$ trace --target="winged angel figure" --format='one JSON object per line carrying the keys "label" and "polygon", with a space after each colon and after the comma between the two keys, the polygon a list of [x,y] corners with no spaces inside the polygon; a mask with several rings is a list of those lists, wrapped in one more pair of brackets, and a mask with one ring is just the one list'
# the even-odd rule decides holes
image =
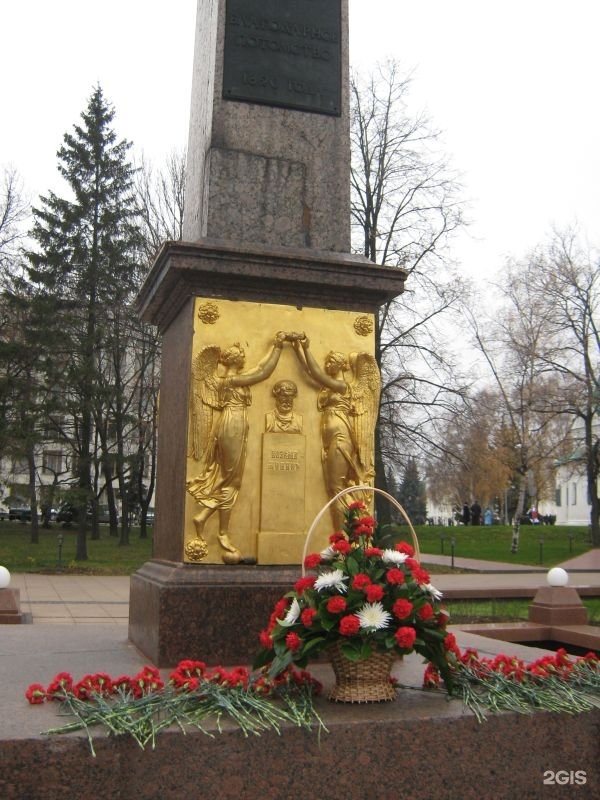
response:
{"label": "winged angel figure", "polygon": [[[381,383],[379,371],[374,357],[367,352],[353,353],[348,356],[332,350],[326,355],[323,369],[319,366],[311,352],[309,340],[305,334],[298,334],[292,339],[295,352],[306,373],[321,387],[317,402],[321,417],[322,459],[327,493],[331,499],[341,490],[356,485],[373,485],[375,473],[374,434],[378,411]],[[330,509],[335,530],[342,530],[345,506],[356,499],[364,499],[368,504],[371,498],[356,498],[349,493]]]}
{"label": "winged angel figure", "polygon": [[276,335],[272,348],[256,367],[245,371],[245,353],[240,344],[236,343],[224,350],[216,345],[207,345],[200,350],[193,363],[193,388],[190,407],[190,457],[198,462],[199,473],[185,483],[187,490],[202,509],[193,517],[197,540],[186,547],[186,552],[194,561],[206,556],[207,548],[203,535],[206,522],[215,512],[219,511],[219,529],[218,540],[223,551],[222,558],[225,564],[237,564],[241,559],[241,551],[231,542],[229,528],[230,516],[241,486],[246,457],[248,430],[247,408],[251,403],[250,386],[269,377],[278,363],[286,335],[282,331]]}

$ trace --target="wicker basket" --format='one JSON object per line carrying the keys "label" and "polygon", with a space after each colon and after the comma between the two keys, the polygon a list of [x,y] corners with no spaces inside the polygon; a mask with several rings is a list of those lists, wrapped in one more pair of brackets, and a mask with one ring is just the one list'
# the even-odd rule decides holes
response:
{"label": "wicker basket", "polygon": [[[341,642],[337,642],[328,649],[328,652],[337,682],[329,694],[329,700],[340,702],[362,703],[388,701],[396,699],[396,691],[391,680],[390,672],[394,661],[402,657],[393,652],[374,652],[366,659],[355,661],[349,659],[342,653]],[[304,563],[311,537],[322,517],[333,503],[337,502],[344,495],[353,493],[359,495],[364,492],[370,492],[382,495],[398,509],[408,526],[412,537],[416,560],[420,562],[420,551],[417,537],[407,513],[397,500],[383,490],[364,485],[347,488],[341,491],[322,508],[313,521],[306,538],[302,562],[303,576],[305,572]]]}
{"label": "wicker basket", "polygon": [[363,703],[371,702],[390,701],[396,699],[396,691],[391,681],[390,671],[397,656],[392,652],[374,652],[366,659],[359,661],[352,661],[343,654],[340,641],[331,647],[328,651],[335,676],[336,682],[329,694],[329,700],[340,702]]}

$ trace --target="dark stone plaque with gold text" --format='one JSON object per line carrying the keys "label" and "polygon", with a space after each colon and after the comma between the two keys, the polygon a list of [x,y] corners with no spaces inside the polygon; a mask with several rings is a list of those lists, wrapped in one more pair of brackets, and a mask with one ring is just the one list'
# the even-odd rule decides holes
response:
{"label": "dark stone plaque with gold text", "polygon": [[227,0],[224,61],[223,94],[224,99],[278,106],[316,113],[339,116],[341,112],[341,17],[340,0]]}

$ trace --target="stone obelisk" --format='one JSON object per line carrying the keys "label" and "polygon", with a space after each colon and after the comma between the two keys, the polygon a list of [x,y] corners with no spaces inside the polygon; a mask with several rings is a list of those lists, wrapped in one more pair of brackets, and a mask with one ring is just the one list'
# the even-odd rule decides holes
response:
{"label": "stone obelisk", "polygon": [[[350,169],[347,0],[199,0],[191,107],[183,242],[164,243],[139,294],[140,314],[161,330],[162,350],[154,556],[131,579],[129,638],[158,665],[166,667],[186,657],[224,663],[251,661],[273,603],[297,578],[307,531],[313,518],[341,485],[373,482],[372,456],[365,432],[374,422],[376,390],[352,394],[352,389],[374,366],[374,320],[379,306],[403,291],[404,272],[374,265],[350,252]],[[334,507],[317,530],[311,549],[319,548],[340,516]]]}
{"label": "stone obelisk", "polygon": [[212,0],[199,3],[190,122],[184,237],[189,242],[210,237],[229,241],[350,253],[350,146],[349,142],[347,0]]}

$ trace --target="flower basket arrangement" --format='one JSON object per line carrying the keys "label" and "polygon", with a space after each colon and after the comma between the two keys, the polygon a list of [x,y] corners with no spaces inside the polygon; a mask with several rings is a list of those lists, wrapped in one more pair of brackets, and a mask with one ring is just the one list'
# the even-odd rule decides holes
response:
{"label": "flower basket arrangement", "polygon": [[[324,652],[329,654],[339,681],[330,697],[335,700],[358,702],[394,699],[395,693],[390,683],[390,666],[394,659],[416,651],[435,667],[450,692],[452,679],[447,658],[446,633],[447,613],[440,604],[441,593],[432,586],[429,575],[420,565],[417,538],[407,517],[414,543],[393,542],[382,532],[361,501],[350,503],[345,515],[344,530],[332,533],[328,547],[323,552],[304,555],[304,573],[292,589],[276,604],[267,627],[260,635],[261,649],[254,663],[255,668],[267,667],[271,676],[276,676],[292,665],[303,667]],[[400,505],[386,493],[365,486],[339,493],[331,502],[335,502],[346,492],[379,491],[405,513]],[[385,679],[377,681],[379,690],[370,685],[369,676],[382,669],[382,656],[385,661]],[[356,666],[341,669],[342,658]],[[341,682],[339,672],[346,676]]]}

